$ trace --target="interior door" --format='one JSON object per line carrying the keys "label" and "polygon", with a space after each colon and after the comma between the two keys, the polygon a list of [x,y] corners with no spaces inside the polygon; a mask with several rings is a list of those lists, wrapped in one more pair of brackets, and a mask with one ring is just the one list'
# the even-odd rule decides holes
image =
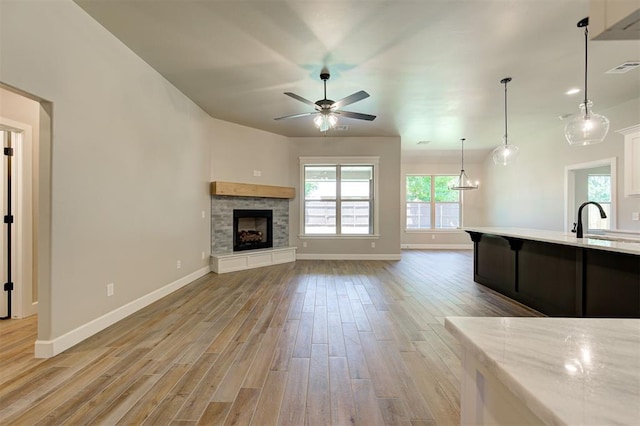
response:
{"label": "interior door", "polygon": [[[0,166],[0,236],[0,318],[21,318],[35,314],[37,310],[37,302],[33,287],[33,240],[32,227],[33,219],[31,182],[30,153],[29,138],[25,140],[23,130],[0,126],[0,140],[2,144]],[[11,301],[9,309],[9,296]]]}
{"label": "interior door", "polygon": [[1,158],[0,174],[2,178],[0,185],[0,230],[1,237],[0,248],[0,318],[4,319],[15,318],[17,301],[15,295],[16,272],[17,237],[15,232],[14,213],[16,206],[16,193],[15,166],[13,146],[16,134],[12,130],[0,128],[2,145],[0,152]]}

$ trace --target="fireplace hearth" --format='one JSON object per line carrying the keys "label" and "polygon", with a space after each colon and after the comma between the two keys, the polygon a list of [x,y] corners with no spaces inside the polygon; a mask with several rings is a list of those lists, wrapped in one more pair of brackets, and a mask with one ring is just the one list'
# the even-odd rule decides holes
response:
{"label": "fireplace hearth", "polygon": [[273,223],[273,214],[272,210],[247,210],[233,209],[233,234],[234,238],[233,247],[233,251],[252,250],[273,247]]}

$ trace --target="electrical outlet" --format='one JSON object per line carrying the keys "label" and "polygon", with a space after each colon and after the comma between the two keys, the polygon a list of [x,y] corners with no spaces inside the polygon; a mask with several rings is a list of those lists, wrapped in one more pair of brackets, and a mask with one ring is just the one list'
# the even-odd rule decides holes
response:
{"label": "electrical outlet", "polygon": [[201,217],[204,219],[206,217],[206,213],[205,210],[202,210],[201,213]]}
{"label": "electrical outlet", "polygon": [[180,269],[181,267],[181,260],[177,260],[177,269]]}
{"label": "electrical outlet", "polygon": [[633,221],[637,221],[640,220],[640,212],[632,212],[632,219]]}
{"label": "electrical outlet", "polygon": [[203,250],[201,253],[201,258],[204,259],[205,259],[205,253]]}
{"label": "electrical outlet", "polygon": [[261,175],[261,171],[259,170],[253,170],[253,176],[256,177],[260,177]]}
{"label": "electrical outlet", "polygon": [[114,283],[110,283],[106,285],[107,296],[109,297],[114,295]]}
{"label": "electrical outlet", "polygon": [[376,247],[376,243],[375,242],[371,242],[371,248],[375,248]]}
{"label": "electrical outlet", "polygon": [[431,237],[432,240],[435,240],[436,238],[436,236],[432,234]]}
{"label": "electrical outlet", "polygon": [[302,246],[303,248],[307,248],[307,243],[305,240],[303,243],[302,241]]}

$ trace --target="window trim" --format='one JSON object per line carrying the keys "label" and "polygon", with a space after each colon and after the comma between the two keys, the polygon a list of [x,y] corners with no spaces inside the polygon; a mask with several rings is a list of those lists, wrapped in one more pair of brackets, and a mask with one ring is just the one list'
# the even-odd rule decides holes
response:
{"label": "window trim", "polygon": [[610,157],[587,162],[568,165],[564,167],[564,232],[569,233],[575,221],[576,210],[576,173],[588,169],[606,166],[610,166],[611,182],[611,229],[616,229],[617,223],[617,212],[619,209],[617,173],[617,157]]}
{"label": "window trim", "polygon": [[[613,229],[612,226],[612,221],[613,195],[611,192],[613,177],[612,179],[611,173],[587,173],[587,192],[589,192],[590,182],[591,177],[609,177],[609,201],[596,201],[603,207],[608,206],[607,218],[608,228],[590,228],[592,215],[597,215],[597,208],[593,205],[588,205],[586,211],[586,221],[587,225],[585,228],[587,232],[596,231],[605,231]],[[591,200],[591,196],[587,196],[587,200]],[[597,219],[600,218],[598,214]]]}
{"label": "window trim", "polygon": [[[435,200],[435,177],[440,176],[457,176],[456,173],[404,173],[402,192],[403,196],[402,205],[403,211],[404,233],[443,233],[460,232],[464,222],[464,191],[459,191],[459,226],[455,228],[435,228],[435,206],[437,202]],[[407,200],[407,176],[427,176],[431,177],[431,189],[430,200],[432,201],[422,203],[430,205],[430,218],[431,228],[407,228],[407,203],[410,203]]]}
{"label": "window trim", "polygon": [[[345,239],[379,239],[379,163],[380,157],[376,156],[357,156],[341,157],[324,156],[320,157],[299,157],[299,186],[300,190],[299,211],[299,238]],[[304,225],[305,221],[305,198],[304,194],[305,182],[305,165],[316,166],[373,166],[373,188],[371,201],[372,205],[372,222],[371,233],[365,234],[341,234],[336,220],[336,234],[306,234]],[[336,214],[340,214],[337,204],[336,209]],[[338,186],[337,198],[340,195]]]}

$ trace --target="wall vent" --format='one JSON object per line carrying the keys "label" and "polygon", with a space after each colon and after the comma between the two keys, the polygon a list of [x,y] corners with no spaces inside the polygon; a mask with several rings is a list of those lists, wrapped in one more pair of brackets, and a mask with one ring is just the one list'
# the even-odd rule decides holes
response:
{"label": "wall vent", "polygon": [[347,131],[349,126],[347,125],[338,125],[334,127],[335,132],[336,131]]}
{"label": "wall vent", "polygon": [[626,62],[621,64],[605,72],[608,74],[622,74],[637,68],[640,67],[640,61],[628,61]]}

